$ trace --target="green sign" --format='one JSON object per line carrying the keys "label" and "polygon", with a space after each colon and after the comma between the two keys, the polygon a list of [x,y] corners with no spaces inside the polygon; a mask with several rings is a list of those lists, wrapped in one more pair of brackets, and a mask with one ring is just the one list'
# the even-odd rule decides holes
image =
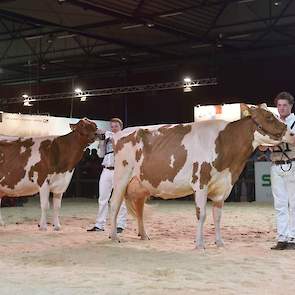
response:
{"label": "green sign", "polygon": [[270,174],[262,174],[262,186],[271,186],[271,181]]}

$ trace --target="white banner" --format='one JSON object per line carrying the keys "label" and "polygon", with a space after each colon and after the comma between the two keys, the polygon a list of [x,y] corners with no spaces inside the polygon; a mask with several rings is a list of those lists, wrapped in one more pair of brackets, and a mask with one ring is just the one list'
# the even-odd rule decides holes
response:
{"label": "white banner", "polygon": [[[81,119],[75,118],[58,117],[39,115],[31,115],[8,113],[1,113],[0,128],[0,135],[9,136],[32,137],[55,136],[64,135],[72,131],[69,124],[77,123]],[[110,126],[109,121],[91,120],[96,123],[97,127],[104,130],[110,130]],[[90,146],[90,148],[97,148],[97,143],[95,143]]]}
{"label": "white banner", "polygon": [[270,172],[271,162],[255,162],[255,197],[257,202],[273,202],[273,198],[271,188],[271,181]]}
{"label": "white banner", "polygon": [[[211,120],[219,119],[227,121],[235,121],[241,119],[241,104],[239,103],[232,103],[234,104],[213,105],[199,106],[195,106],[194,109],[194,120],[196,121]],[[278,114],[276,108],[272,107],[268,107],[269,110],[276,114]],[[251,106],[252,105],[248,104],[247,105],[251,107]]]}

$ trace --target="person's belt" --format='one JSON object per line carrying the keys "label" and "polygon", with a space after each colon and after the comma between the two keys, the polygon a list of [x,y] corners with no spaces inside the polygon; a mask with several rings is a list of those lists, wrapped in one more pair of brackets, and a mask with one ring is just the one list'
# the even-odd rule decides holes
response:
{"label": "person's belt", "polygon": [[285,161],[283,160],[272,161],[273,164],[278,165],[291,164],[294,160],[295,162],[295,158],[292,158]]}
{"label": "person's belt", "polygon": [[109,167],[103,166],[104,168],[110,170],[114,170],[114,167]]}

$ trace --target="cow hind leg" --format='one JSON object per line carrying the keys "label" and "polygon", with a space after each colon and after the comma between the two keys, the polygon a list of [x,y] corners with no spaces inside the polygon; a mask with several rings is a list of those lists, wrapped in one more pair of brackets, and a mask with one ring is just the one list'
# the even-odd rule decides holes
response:
{"label": "cow hind leg", "polygon": [[[150,239],[145,230],[144,225],[143,217],[144,207],[145,202],[146,198],[145,196],[141,196],[143,197],[138,197],[130,202],[134,203],[132,205],[134,208],[138,224],[138,236],[140,236],[142,240],[150,240]],[[128,204],[128,201],[125,203]]]}
{"label": "cow hind leg", "polygon": [[222,201],[218,202],[213,202],[212,207],[212,211],[215,228],[215,237],[216,235],[215,243],[217,247],[223,247],[224,245],[224,243],[221,236],[221,231],[220,227],[222,212],[222,210],[224,202]]}
{"label": "cow hind leg", "polygon": [[59,219],[60,210],[61,206],[62,196],[64,194],[60,193],[54,193],[53,196],[53,220],[54,230],[58,231],[62,228],[61,227]]}
{"label": "cow hind leg", "polygon": [[50,195],[49,187],[44,183],[39,192],[40,194],[40,200],[41,212],[41,216],[39,225],[39,229],[42,230],[47,230],[47,212],[49,208],[49,193]]}
{"label": "cow hind leg", "polygon": [[1,210],[1,204],[2,198],[0,198],[0,226],[4,226],[5,224],[2,217]]}
{"label": "cow hind leg", "polygon": [[196,231],[196,241],[195,239],[197,249],[205,249],[203,228],[206,217],[206,212],[207,194],[207,190],[205,189],[202,190],[198,189],[196,190],[195,191],[195,195],[196,213],[197,219],[198,221]]}
{"label": "cow hind leg", "polygon": [[144,226],[143,215],[144,209],[144,205],[146,200],[150,195],[150,194],[141,184],[138,178],[134,177],[129,183],[127,188],[127,192],[125,197],[126,199],[126,204],[129,212],[137,218],[138,226],[138,236],[140,236],[142,240],[148,240],[150,239],[146,233]]}
{"label": "cow hind leg", "polygon": [[150,240],[150,239],[145,230],[144,225],[143,219],[143,215],[145,200],[147,198],[143,197],[145,198],[137,199],[135,202],[136,211],[137,215],[138,225],[138,234],[141,238],[143,240]]}

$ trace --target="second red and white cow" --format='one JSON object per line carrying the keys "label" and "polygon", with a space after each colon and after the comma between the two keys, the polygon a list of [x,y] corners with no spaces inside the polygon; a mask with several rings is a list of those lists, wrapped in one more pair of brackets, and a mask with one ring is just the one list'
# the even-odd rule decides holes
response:
{"label": "second red and white cow", "polygon": [[[51,191],[53,194],[53,222],[55,231],[60,229],[59,212],[61,205],[62,196],[69,184],[76,165],[82,157],[85,148],[97,139],[97,127],[95,123],[83,118],[76,124],[71,124],[72,133],[62,136],[57,136],[30,138],[0,136],[0,206],[2,196],[11,197],[26,196],[35,194],[39,192],[42,213],[39,225],[41,230],[46,230],[47,226],[47,211],[49,207],[49,196]],[[0,221],[3,225],[3,221],[0,212]]]}
{"label": "second red and white cow", "polygon": [[115,150],[115,160],[114,187],[111,205],[112,239],[117,239],[116,226],[116,217],[121,204],[124,198],[138,218],[139,234],[143,240],[148,238],[144,228],[143,219],[143,210],[145,199],[150,195],[166,199],[174,199],[194,193],[195,197],[196,211],[198,222],[197,227],[196,244],[197,248],[204,248],[203,227],[206,215],[206,208],[207,198],[212,199],[213,216],[215,225],[216,243],[219,247],[223,245],[220,229],[220,223],[222,208],[225,200],[229,195],[234,184],[237,180],[245,165],[246,161],[254,150],[261,144],[273,145],[282,142],[295,143],[295,137],[283,122],[279,121],[264,105],[251,109],[243,105],[250,116],[231,123],[219,120],[199,122],[184,124],[126,128],[114,138]]}

